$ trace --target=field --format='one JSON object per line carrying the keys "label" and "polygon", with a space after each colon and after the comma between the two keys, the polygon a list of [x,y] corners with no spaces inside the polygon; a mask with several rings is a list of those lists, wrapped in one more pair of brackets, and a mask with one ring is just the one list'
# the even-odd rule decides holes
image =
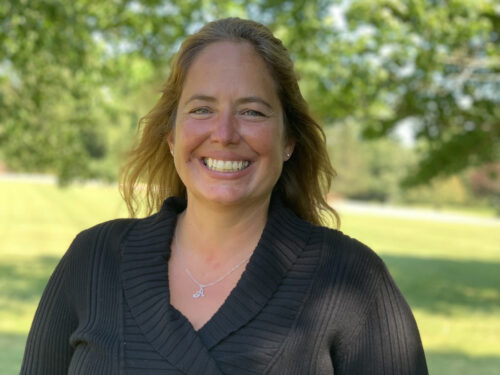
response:
{"label": "field", "polygon": [[[481,375],[498,374],[500,361],[500,224],[450,222],[380,215],[346,210],[342,214],[342,231],[365,242],[381,255],[411,305],[419,325],[431,373],[436,375],[467,374]],[[0,367],[3,375],[18,375],[27,333],[40,296],[51,272],[77,232],[98,222],[127,215],[115,187],[101,186],[72,187],[62,190],[53,185],[0,181]]]}

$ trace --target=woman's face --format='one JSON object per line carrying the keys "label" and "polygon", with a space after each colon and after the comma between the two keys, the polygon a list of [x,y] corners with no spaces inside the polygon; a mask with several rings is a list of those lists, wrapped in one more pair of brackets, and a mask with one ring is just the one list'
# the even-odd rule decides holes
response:
{"label": "woman's face", "polygon": [[169,147],[173,150],[176,169],[187,190],[189,202],[231,205],[255,205],[269,200],[272,190],[280,175],[287,154],[292,152],[294,143],[286,139],[281,104],[272,78],[264,62],[249,43],[217,42],[206,46],[194,60],[186,76],[177,111],[175,129],[168,137]]}

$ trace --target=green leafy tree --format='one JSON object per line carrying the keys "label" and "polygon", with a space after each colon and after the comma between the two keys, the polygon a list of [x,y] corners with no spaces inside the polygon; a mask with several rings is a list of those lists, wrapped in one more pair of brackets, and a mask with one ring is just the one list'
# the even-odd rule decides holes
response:
{"label": "green leafy tree", "polygon": [[60,1],[56,0],[18,0],[0,3],[0,43],[3,47],[0,51],[0,144],[2,156],[11,168],[32,171],[54,171],[64,182],[76,177],[92,177],[99,171],[92,167],[109,153],[110,146],[108,136],[114,127],[129,123],[128,119],[138,117],[137,108],[131,101],[144,82],[151,78],[151,67],[163,65],[171,54],[179,37],[185,34],[185,20],[196,20],[196,12],[192,13],[190,9],[199,9],[200,1],[182,1],[178,5],[157,1],[119,1],[99,2],[91,0]]}
{"label": "green leafy tree", "polygon": [[497,215],[500,215],[500,162],[498,163],[494,163],[483,166],[472,171],[469,175],[469,184],[473,193],[480,198],[486,199],[489,203],[496,211]]}
{"label": "green leafy tree", "polygon": [[403,2],[389,1],[371,2],[355,2],[349,13],[363,15],[377,30],[372,39],[377,51],[386,51],[381,67],[386,78],[380,84],[387,108],[386,113],[368,113],[374,120],[365,127],[365,135],[378,136],[386,134],[402,120],[411,120],[417,137],[425,141],[419,168],[404,181],[408,184],[415,184],[443,174],[455,173],[469,166],[493,161],[499,157],[498,149],[500,137],[500,65],[498,28],[500,19],[499,8],[491,1],[409,1]]}
{"label": "green leafy tree", "polygon": [[385,202],[391,202],[400,201],[403,197],[399,182],[408,168],[415,163],[413,150],[403,147],[394,137],[387,137],[368,142],[361,140],[361,126],[352,122],[337,126],[326,128],[328,150],[338,175],[334,181],[333,192],[348,198],[362,200],[373,200]]}
{"label": "green leafy tree", "polygon": [[296,56],[299,69],[305,81],[303,87],[315,112],[328,123],[342,122],[353,117],[363,125],[363,132],[366,139],[386,136],[404,124],[411,129],[419,141],[420,159],[419,166],[404,178],[407,185],[413,185],[428,181],[436,177],[456,173],[471,165],[479,165],[500,159],[500,33],[500,9],[497,2],[490,0],[374,0],[330,1],[313,0],[288,3],[285,13],[280,2],[263,1],[260,10],[274,20],[274,25]]}
{"label": "green leafy tree", "polygon": [[100,174],[100,166],[115,160],[131,136],[132,126],[154,99],[154,94],[148,95],[149,102],[145,103],[137,94],[163,80],[168,72],[168,61],[185,35],[195,30],[205,22],[219,17],[234,16],[248,17],[268,24],[290,49],[301,78],[301,86],[315,115],[327,124],[354,122],[361,124],[364,136],[370,138],[387,136],[403,124],[412,129],[418,139],[420,163],[406,178],[406,184],[417,184],[441,175],[451,174],[473,165],[479,165],[498,160],[500,132],[500,72],[499,48],[500,10],[494,0],[240,0],[233,1],[179,0],[118,0],[102,2],[91,0],[13,0],[0,5],[0,154],[11,168],[56,172],[64,181],[77,176],[89,177]]}

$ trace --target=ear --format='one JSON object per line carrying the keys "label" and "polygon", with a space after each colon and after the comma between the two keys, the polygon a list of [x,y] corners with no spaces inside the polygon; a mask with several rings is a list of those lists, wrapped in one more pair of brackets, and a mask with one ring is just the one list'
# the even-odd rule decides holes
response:
{"label": "ear", "polygon": [[166,135],[166,142],[167,142],[171,153],[173,154],[174,150],[175,142],[175,133],[172,129],[172,131]]}
{"label": "ear", "polygon": [[284,149],[284,161],[285,161],[289,160],[292,155],[296,144],[295,139],[289,138],[286,141]]}

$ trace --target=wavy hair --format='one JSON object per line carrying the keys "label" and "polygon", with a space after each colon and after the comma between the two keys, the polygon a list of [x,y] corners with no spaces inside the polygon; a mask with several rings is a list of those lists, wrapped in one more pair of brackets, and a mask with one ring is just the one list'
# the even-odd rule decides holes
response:
{"label": "wavy hair", "polygon": [[186,75],[190,66],[200,51],[212,43],[223,41],[246,42],[250,43],[265,62],[276,84],[278,97],[281,101],[286,135],[295,141],[294,151],[290,159],[284,163],[282,173],[273,191],[279,194],[284,203],[301,218],[314,224],[322,224],[333,215],[338,226],[339,222],[338,214],[329,205],[326,200],[335,172],[331,165],[326,146],[326,137],[320,125],[312,118],[307,104],[300,91],[297,79],[289,53],[280,40],[276,38],[268,28],[256,22],[237,18],[227,18],[208,23],[196,33],[186,38],[171,63],[170,75],[162,90],[162,96],[151,111],[139,121],[137,140],[120,172],[120,190],[131,215],[135,217],[143,204],[147,215],[159,210],[165,198],[169,196],[186,197],[186,188],[178,176],[166,139],[175,126],[176,111]]}

